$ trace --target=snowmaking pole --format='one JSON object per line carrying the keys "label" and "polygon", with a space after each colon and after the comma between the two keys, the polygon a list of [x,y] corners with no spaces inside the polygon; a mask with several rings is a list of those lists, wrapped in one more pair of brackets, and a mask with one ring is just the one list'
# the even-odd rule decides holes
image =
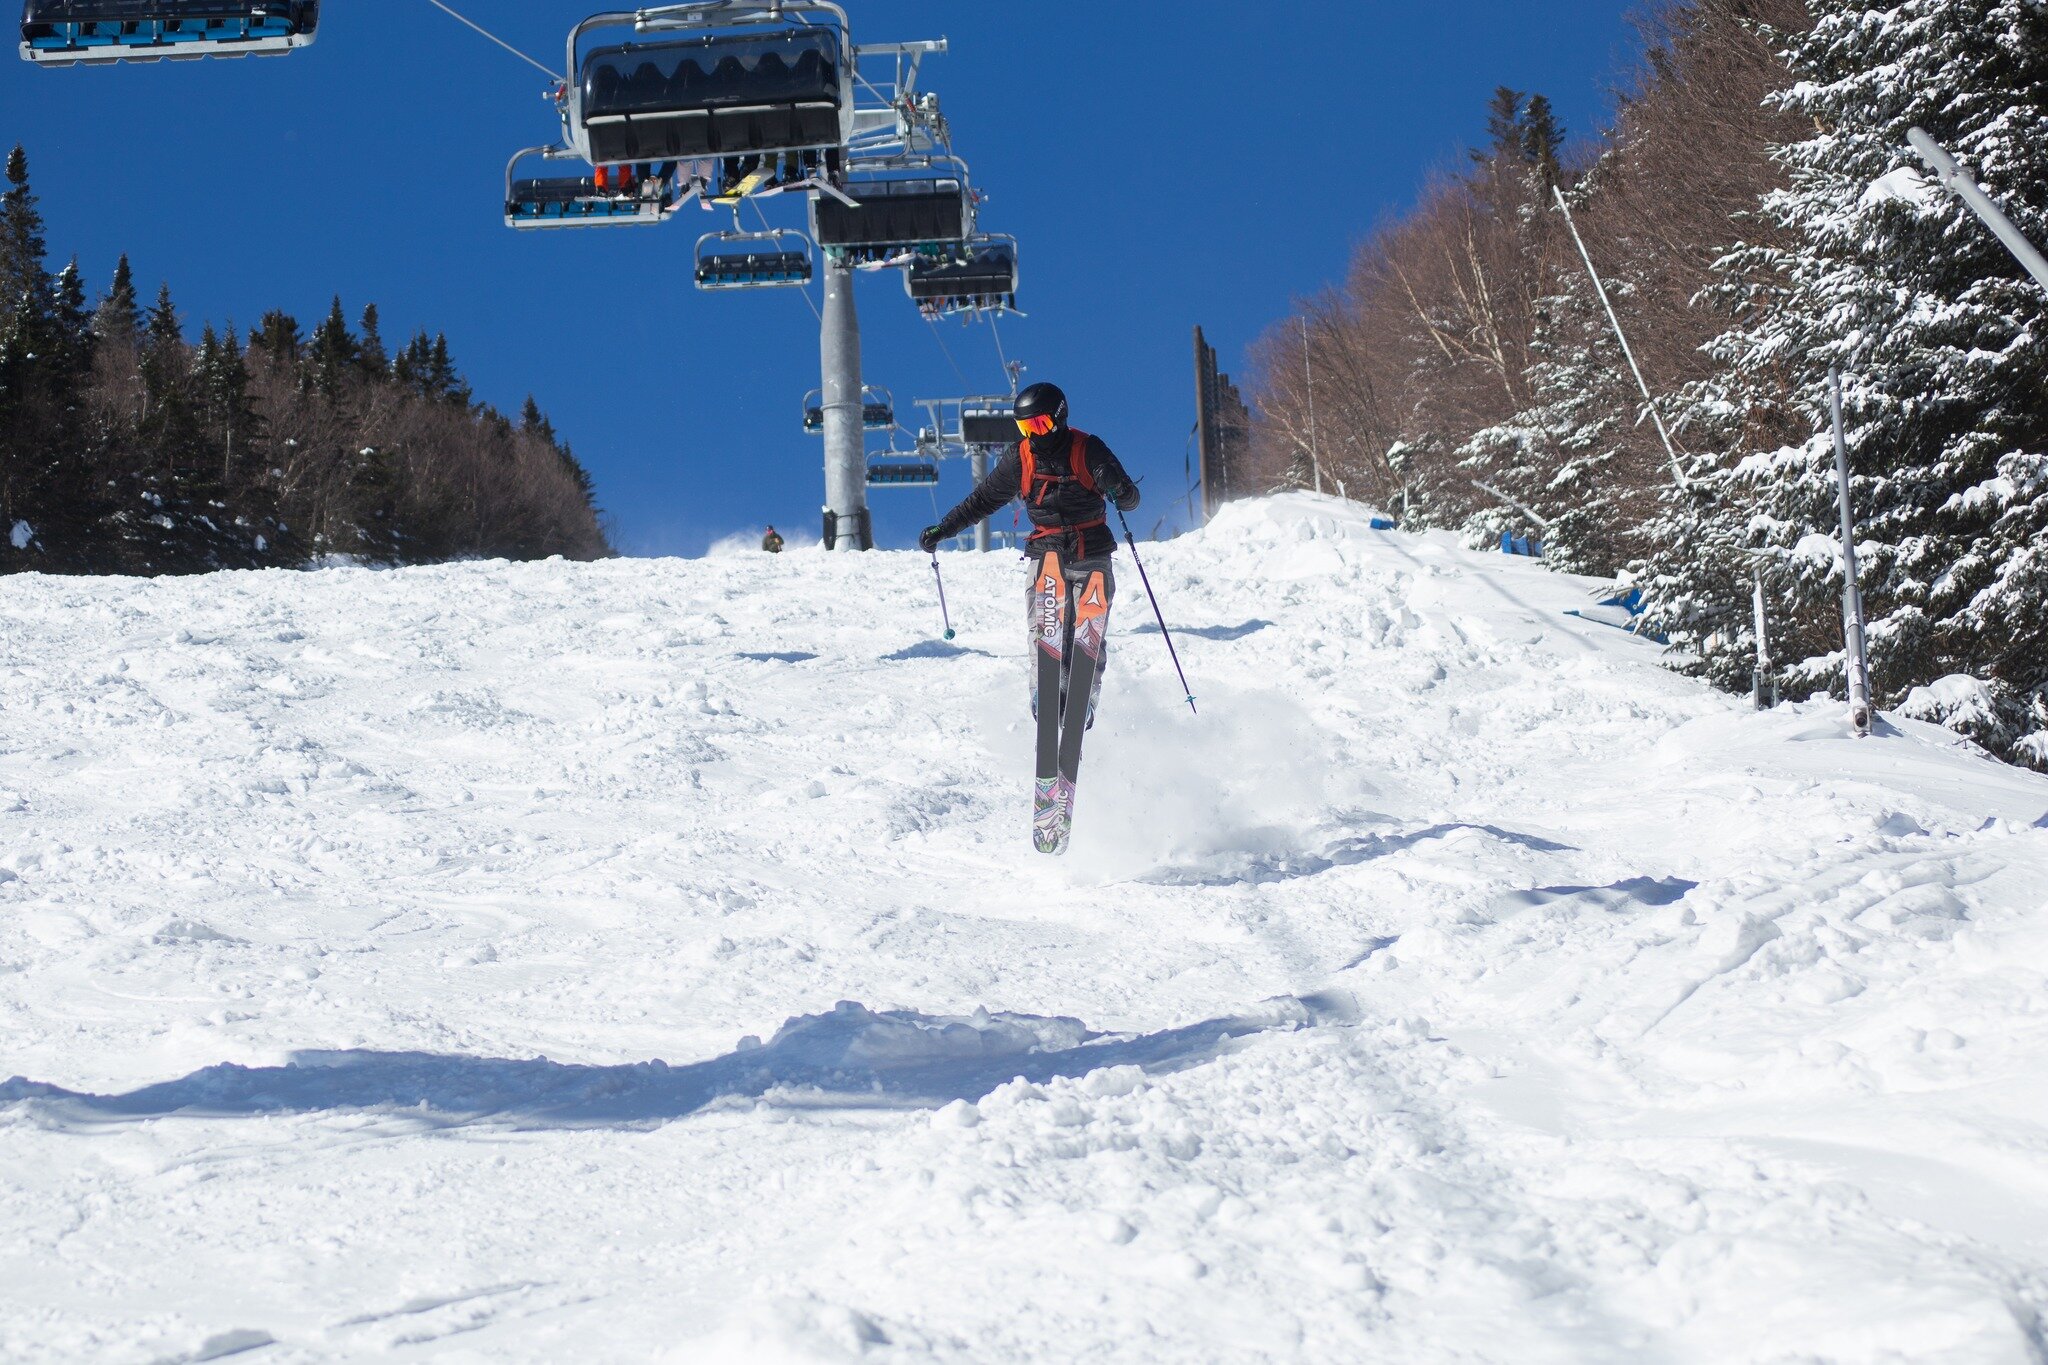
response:
{"label": "snowmaking pole", "polygon": [[1841,370],[1838,364],[1830,371],[1830,393],[1837,480],[1844,576],[1843,603],[1845,647],[1845,666],[1851,718],[1860,736],[1870,733],[1872,715],[1864,615],[1855,542],[1849,463],[1843,415]]}
{"label": "snowmaking pole", "polygon": [[1950,154],[1917,125],[1908,131],[1908,139],[1914,150],[1933,172],[1937,182],[1954,193],[1976,213],[2044,290],[2048,290],[2048,262],[1996,203],[1956,161]]}
{"label": "snowmaking pole", "polygon": [[1621,349],[1635,379],[1668,455],[1677,486],[1682,489],[1691,486],[1671,436],[1626,336],[1617,313],[1610,299],[1560,187],[1553,185],[1553,194],[1577,247],[1597,295],[1605,310]]}
{"label": "snowmaking pole", "polygon": [[1303,356],[1306,385],[1309,452],[1315,476],[1316,491],[1320,496],[1324,491],[1324,477],[1317,446],[1315,410],[1315,388],[1307,320],[1304,314],[1300,319]]}
{"label": "snowmaking pole", "polygon": [[1770,695],[1773,661],[1770,656],[1768,615],[1761,568],[1755,570],[1753,598],[1756,655],[1753,679],[1753,703],[1758,711],[1769,710],[1775,701]]}
{"label": "snowmaking pole", "polygon": [[822,409],[825,470],[824,544],[828,549],[863,550],[873,547],[866,497],[865,437],[860,335],[851,268],[828,259],[824,265],[824,296],[821,320]]}

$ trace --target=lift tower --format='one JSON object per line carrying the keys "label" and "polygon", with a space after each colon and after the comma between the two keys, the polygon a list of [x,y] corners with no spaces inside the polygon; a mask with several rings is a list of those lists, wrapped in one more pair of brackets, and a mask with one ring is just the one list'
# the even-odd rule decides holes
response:
{"label": "lift tower", "polygon": [[[703,289],[804,287],[822,270],[819,425],[825,449],[824,541],[832,549],[870,549],[860,335],[853,285],[856,271],[901,270],[907,292],[927,316],[1015,308],[1016,243],[975,233],[975,198],[935,96],[917,89],[922,59],[946,50],[945,40],[855,46],[842,7],[824,0],[698,0],[595,15],[573,28],[567,41],[568,77],[556,93],[564,141],[518,153],[507,166],[505,220],[515,228],[655,224],[691,204],[732,211],[733,228],[706,234],[698,243],[696,282]],[[790,193],[810,202],[811,235],[770,227],[761,203]],[[520,178],[518,164],[528,158],[584,161],[589,176]],[[630,29],[630,40],[585,44],[587,34]],[[746,230],[740,210],[752,205],[762,230]],[[814,268],[812,237],[824,258]]]}

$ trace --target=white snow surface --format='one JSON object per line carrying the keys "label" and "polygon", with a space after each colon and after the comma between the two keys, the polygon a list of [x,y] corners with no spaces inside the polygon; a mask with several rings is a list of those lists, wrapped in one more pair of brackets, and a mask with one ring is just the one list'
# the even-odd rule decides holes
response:
{"label": "white snow surface", "polygon": [[1898,718],[1859,742],[1833,703],[1760,714],[1661,668],[1654,644],[1566,614],[1596,585],[1438,539],[1369,530],[1361,508],[1299,494],[1227,508],[1207,530],[1146,552],[1203,710],[1189,715],[1126,556],[1101,719],[1088,741],[1074,851],[1056,862],[1031,851],[1022,574],[1011,555],[945,557],[958,641],[942,644],[926,560],[900,553],[253,573],[152,581],[13,577],[0,586],[0,1072],[0,1289],[0,1360],[965,1361],[2039,1362],[2048,1351],[2048,781],[1992,762],[1941,729]]}

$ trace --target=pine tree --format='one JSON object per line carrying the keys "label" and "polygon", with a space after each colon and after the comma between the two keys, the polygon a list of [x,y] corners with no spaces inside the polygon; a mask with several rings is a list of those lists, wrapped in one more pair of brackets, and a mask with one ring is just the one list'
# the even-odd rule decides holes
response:
{"label": "pine tree", "polygon": [[315,331],[308,348],[307,360],[313,390],[332,402],[342,397],[346,380],[356,370],[360,357],[360,349],[348,326],[338,294],[333,299],[329,316]]}
{"label": "pine tree", "polygon": [[1881,704],[1898,705],[1913,688],[1956,673],[1973,678],[1991,705],[1951,718],[1968,733],[2006,754],[2048,768],[2048,494],[2048,301],[1961,202],[1938,192],[1908,197],[1872,192],[1873,183],[1910,162],[1904,132],[1917,123],[1957,153],[2035,242],[2048,241],[2048,44],[2035,0],[1812,0],[1813,31],[1786,39],[1784,54],[1798,82],[1780,98],[1817,131],[1783,152],[1792,184],[1766,201],[1766,212],[1795,238],[1794,250],[1736,252],[1729,271],[1773,278],[1756,319],[1716,343],[1728,377],[1695,407],[1709,423],[1737,413],[1746,431],[1786,431],[1782,445],[1735,447],[1709,474],[1725,504],[1700,527],[1716,562],[1696,568],[1667,557],[1659,592],[1688,603],[1694,620],[1682,639],[1717,677],[1740,673],[1741,634],[1709,625],[1740,617],[1745,580],[1722,559],[1736,535],[1767,556],[1798,684],[1831,684],[1841,673],[1833,456],[1828,430],[1828,369],[1842,367],[1874,677]]}
{"label": "pine tree", "polygon": [[94,334],[103,342],[130,350],[140,345],[141,316],[129,258],[125,253],[119,257],[107,294],[93,314]]}
{"label": "pine tree", "polygon": [[95,350],[95,339],[92,329],[92,314],[87,304],[87,293],[75,256],[56,277],[53,293],[53,327],[67,388],[75,401],[90,378]]}
{"label": "pine tree", "polygon": [[154,408],[179,393],[187,376],[188,365],[181,325],[167,282],[160,286],[160,292],[145,321],[141,362],[141,371],[150,406]]}
{"label": "pine tree", "polygon": [[47,271],[44,225],[29,182],[26,152],[16,145],[6,162],[7,189],[0,196],[0,554],[19,564],[23,552],[54,552],[56,559],[36,559],[38,566],[59,567],[78,551],[83,542],[89,480],[83,454],[78,413],[79,353],[69,334],[67,317],[76,277],[61,289]]}
{"label": "pine tree", "polygon": [[1560,160],[1566,137],[1566,128],[1557,118],[1551,101],[1541,93],[1530,96],[1519,121],[1522,156],[1536,170],[1541,188],[1546,198],[1552,188],[1562,184],[1563,174]]}
{"label": "pine tree", "polygon": [[297,365],[303,346],[300,325],[293,316],[281,310],[271,310],[264,314],[248,337],[248,350],[251,355],[261,355],[273,368],[284,369]]}
{"label": "pine tree", "polygon": [[17,143],[7,158],[5,171],[7,188],[0,196],[0,332],[10,331],[28,348],[48,342],[48,322],[53,306],[53,283],[46,267],[46,247],[43,222],[28,180],[28,165],[24,148]]}
{"label": "pine tree", "polygon": [[381,337],[378,307],[372,303],[365,305],[358,324],[361,334],[357,352],[358,366],[365,376],[374,381],[388,380],[390,360]]}

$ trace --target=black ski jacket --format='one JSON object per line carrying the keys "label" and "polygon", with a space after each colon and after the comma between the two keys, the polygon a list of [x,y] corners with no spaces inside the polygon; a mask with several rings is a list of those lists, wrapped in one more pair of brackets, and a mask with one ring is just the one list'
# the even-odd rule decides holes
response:
{"label": "black ski jacket", "polygon": [[[1048,436],[1030,438],[1042,496],[1025,501],[1034,532],[1024,549],[1032,558],[1041,558],[1048,550],[1057,549],[1068,563],[1114,553],[1117,541],[1106,525],[1107,509],[1102,491],[1091,491],[1073,475],[1071,457],[1072,431],[1063,429]],[[937,524],[941,539],[950,538],[999,511],[1006,504],[1024,495],[1022,445],[1011,447],[981,483]],[[1089,435],[1083,460],[1098,490],[1125,489],[1117,504],[1125,512],[1139,505],[1139,491],[1105,441]]]}

